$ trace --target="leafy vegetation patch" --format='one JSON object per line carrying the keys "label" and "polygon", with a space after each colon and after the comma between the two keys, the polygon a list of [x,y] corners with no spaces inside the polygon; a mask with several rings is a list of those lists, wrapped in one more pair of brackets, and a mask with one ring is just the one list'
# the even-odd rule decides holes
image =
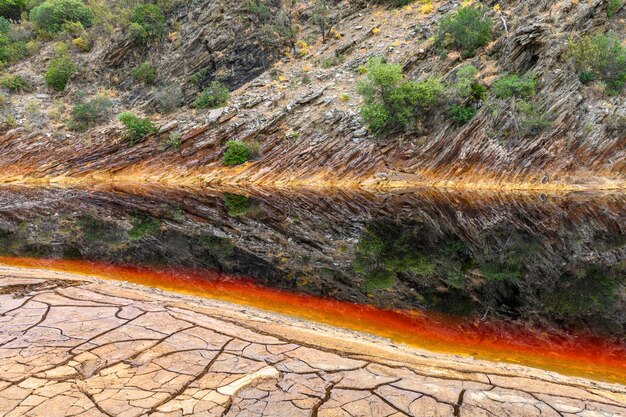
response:
{"label": "leafy vegetation patch", "polygon": [[487,8],[479,4],[460,8],[457,12],[446,16],[441,19],[438,29],[436,39],[437,44],[443,47],[450,47],[460,51],[463,57],[469,57],[474,55],[477,49],[485,45],[491,40],[492,34],[492,24],[491,19],[487,16],[488,12]]}
{"label": "leafy vegetation patch", "polygon": [[531,73],[527,73],[522,76],[515,74],[506,74],[497,79],[491,87],[492,92],[497,98],[506,99],[511,97],[524,98],[528,98],[535,95],[535,89],[537,84],[535,75]]}
{"label": "leafy vegetation patch", "polygon": [[0,3],[0,17],[4,18],[8,20],[19,21],[22,13],[26,7],[26,0],[2,0]]}
{"label": "leafy vegetation patch", "polygon": [[357,86],[357,91],[364,99],[365,103],[360,110],[360,114],[371,130],[377,133],[387,133],[395,131],[405,130],[413,128],[420,112],[435,104],[445,90],[439,80],[433,77],[417,82],[405,79],[400,64],[386,63],[380,58],[371,58],[368,62],[366,68],[366,80],[360,81]]}
{"label": "leafy vegetation patch", "polygon": [[93,22],[93,15],[90,9],[80,0],[48,0],[35,7],[30,11],[29,19],[38,29],[54,35],[62,31],[65,24],[73,22],[80,22],[83,27],[91,27]]}
{"label": "leafy vegetation patch", "polygon": [[0,17],[0,67],[4,67],[12,64],[32,54],[36,44],[32,39],[32,35],[30,31],[14,23],[9,22],[6,18]]}
{"label": "leafy vegetation patch", "polygon": [[109,244],[119,243],[121,239],[115,224],[97,219],[89,215],[83,215],[77,219],[77,225],[84,239],[89,242],[95,242]]}
{"label": "leafy vegetation patch", "polygon": [[245,143],[237,141],[228,141],[226,144],[226,149],[224,153],[223,160],[223,164],[229,166],[239,165],[244,163],[249,160],[250,156],[250,152],[248,147]]}
{"label": "leafy vegetation patch", "polygon": [[201,93],[200,93],[193,103],[193,107],[200,109],[211,109],[225,106],[230,98],[230,94],[228,88],[218,81],[214,81]]}
{"label": "leafy vegetation patch", "polygon": [[209,253],[210,257],[213,259],[215,264],[220,265],[226,261],[234,254],[235,250],[235,246],[230,239],[214,236],[203,236],[199,239],[202,246],[206,248]]}
{"label": "leafy vegetation patch", "polygon": [[462,125],[466,123],[472,119],[478,111],[476,109],[470,106],[452,104],[449,109],[451,120],[457,124]]}
{"label": "leafy vegetation patch", "polygon": [[65,88],[69,80],[75,73],[77,68],[75,64],[72,60],[67,50],[62,50],[58,56],[51,61],[45,74],[44,73],[44,78],[46,85],[58,91],[63,91]]}
{"label": "leafy vegetation patch", "polygon": [[607,5],[607,16],[608,18],[612,18],[620,9],[624,4],[624,0],[608,0]]}
{"label": "leafy vegetation patch", "polygon": [[149,4],[140,4],[134,8],[130,21],[130,25],[128,29],[131,38],[138,42],[145,43],[163,36],[165,32],[165,17],[163,11],[155,4],[147,3]]}
{"label": "leafy vegetation patch", "polygon": [[584,36],[577,40],[570,40],[568,46],[568,55],[573,62],[579,73],[579,78],[584,83],[588,83],[598,79],[606,85],[606,93],[610,95],[617,95],[621,93],[626,83],[626,48],[615,33],[609,32],[610,33]]}
{"label": "leafy vegetation patch", "polygon": [[70,129],[78,131],[85,131],[90,128],[109,120],[112,103],[107,97],[97,97],[84,103],[80,103],[74,106],[71,112],[71,118],[68,124]]}
{"label": "leafy vegetation patch", "polygon": [[157,72],[155,67],[149,62],[144,62],[132,70],[132,76],[135,81],[147,84],[153,84],[156,80],[157,76]]}
{"label": "leafy vegetation patch", "polygon": [[459,125],[462,125],[468,122],[476,115],[480,102],[486,97],[487,88],[477,81],[478,70],[473,65],[465,65],[457,70],[454,81],[449,85],[447,93],[452,103],[448,109],[449,115],[453,122]]}
{"label": "leafy vegetation patch", "polygon": [[136,116],[133,112],[123,112],[117,118],[123,123],[126,128],[126,139],[133,145],[148,136],[156,133],[157,129],[150,120]]}
{"label": "leafy vegetation patch", "polygon": [[9,75],[4,76],[0,78],[0,86],[5,88],[11,92],[16,93],[22,92],[28,90],[29,86],[28,82],[21,76],[16,74],[17,75]]}

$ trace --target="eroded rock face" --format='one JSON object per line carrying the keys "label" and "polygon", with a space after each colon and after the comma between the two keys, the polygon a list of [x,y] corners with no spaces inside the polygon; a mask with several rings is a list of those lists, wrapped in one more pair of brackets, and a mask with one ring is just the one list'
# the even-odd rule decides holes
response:
{"label": "eroded rock face", "polygon": [[[236,90],[228,107],[217,111],[193,111],[186,107],[159,120],[162,126],[176,127],[131,147],[122,139],[123,132],[114,122],[81,135],[66,132],[53,123],[33,129],[5,127],[0,134],[0,164],[4,179],[76,176],[85,179],[127,178],[168,182],[209,183],[299,184],[374,187],[396,187],[419,184],[488,188],[624,188],[626,165],[626,111],[623,96],[609,97],[590,86],[582,86],[564,56],[567,38],[589,31],[612,30],[624,37],[623,13],[608,21],[604,2],[556,2],[541,0],[509,2],[500,14],[493,14],[494,41],[471,60],[461,60],[456,52],[443,57],[431,41],[439,19],[456,8],[450,3],[425,16],[416,8],[390,10],[337,3],[332,12],[343,16],[335,28],[345,36],[324,43],[313,43],[303,58],[285,58],[275,67],[262,69],[271,58],[256,37],[259,30],[246,14],[218,2],[199,2],[184,28],[180,48],[169,45],[150,53],[164,75],[164,85],[175,85],[184,90],[186,103],[197,93],[187,82],[188,77],[203,66],[209,66],[209,80],[222,68],[226,68],[227,83]],[[479,69],[481,82],[489,85],[505,72],[534,72],[538,80],[537,94],[532,99],[551,125],[525,135],[520,132],[520,118],[511,99],[486,102],[470,122],[460,127],[449,121],[445,103],[424,115],[420,132],[378,140],[366,130],[358,114],[359,98],[355,90],[359,66],[376,54],[403,65],[410,78],[438,75],[447,83],[461,65],[471,63]],[[259,157],[244,166],[225,169],[220,160],[227,140],[241,140],[259,149]],[[140,86],[128,87],[121,104],[147,109],[152,106],[155,92]],[[181,133],[180,150],[166,147],[170,131]],[[300,37],[316,36],[317,28],[303,18]],[[118,62],[105,54],[95,67]],[[145,50],[128,58],[133,65],[141,61]],[[319,63],[328,58],[337,61],[336,65],[326,69]]]}
{"label": "eroded rock face", "polygon": [[626,389],[623,385],[599,383],[512,365],[494,364],[444,355],[428,354],[398,347],[378,339],[242,307],[140,287],[51,272],[0,267],[0,371],[0,415],[5,416],[245,416],[340,416],[353,417],[494,415],[503,416],[622,416],[626,414]]}

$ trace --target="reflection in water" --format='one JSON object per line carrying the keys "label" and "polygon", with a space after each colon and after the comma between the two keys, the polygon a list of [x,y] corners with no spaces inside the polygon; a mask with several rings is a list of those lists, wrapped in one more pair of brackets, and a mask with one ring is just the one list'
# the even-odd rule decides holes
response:
{"label": "reflection in water", "polygon": [[[23,188],[0,188],[0,255],[34,258],[95,260],[106,263],[215,270],[253,277],[264,286],[385,308],[436,311],[467,318],[453,320],[449,328],[475,331],[500,323],[487,334],[503,343],[516,331],[525,342],[541,345],[540,340],[527,335],[552,335],[549,342],[580,350],[580,359],[603,351],[615,372],[626,375],[625,342],[626,318],[626,236],[624,216],[626,202],[623,196],[572,195],[567,197],[475,195],[427,191],[387,196],[339,192],[332,196],[261,190],[233,193],[201,192],[155,188],[127,190],[39,190]],[[426,339],[405,315],[408,328],[393,321],[396,331],[391,336],[379,328],[368,330],[414,343],[407,331]],[[482,353],[486,347],[466,335],[465,340],[472,340],[460,353]],[[573,339],[569,335],[601,338],[603,342],[588,342],[586,346],[568,345]],[[534,365],[550,367],[543,361]]]}

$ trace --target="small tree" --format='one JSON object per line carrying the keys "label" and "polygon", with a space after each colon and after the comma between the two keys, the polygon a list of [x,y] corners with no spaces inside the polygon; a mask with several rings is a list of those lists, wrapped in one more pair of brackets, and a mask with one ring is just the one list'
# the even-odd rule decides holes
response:
{"label": "small tree", "polygon": [[492,24],[491,20],[487,15],[488,9],[480,4],[460,8],[457,12],[441,19],[437,33],[436,42],[442,46],[449,46],[460,51],[463,57],[472,57],[477,49],[487,44],[492,37],[491,28]]}
{"label": "small tree", "polygon": [[58,91],[63,91],[65,88],[69,80],[76,71],[76,66],[67,52],[60,54],[58,57],[52,60],[44,76],[44,80],[46,85]]}
{"label": "small tree", "polygon": [[144,138],[157,132],[156,127],[148,119],[140,118],[131,112],[123,112],[117,118],[123,123],[126,128],[126,139],[133,145]]}
{"label": "small tree", "polygon": [[213,81],[202,93],[201,92],[193,103],[193,107],[200,109],[216,108],[225,106],[230,98],[230,94],[228,88],[218,81]]}
{"label": "small tree", "polygon": [[34,23],[36,27],[49,33],[55,34],[62,31],[66,23],[73,22],[80,22],[84,28],[91,27],[93,22],[93,16],[91,10],[80,0],[47,0],[30,11],[30,20]]}
{"label": "small tree", "polygon": [[418,114],[420,110],[426,109],[435,104],[444,91],[443,87],[438,79],[432,77],[423,81],[416,82],[405,79],[400,65],[385,62],[379,58],[371,58],[366,66],[367,72],[366,80],[358,82],[357,91],[364,99],[365,103],[360,110],[361,115],[372,130],[378,133],[383,133],[410,128],[414,125]]}

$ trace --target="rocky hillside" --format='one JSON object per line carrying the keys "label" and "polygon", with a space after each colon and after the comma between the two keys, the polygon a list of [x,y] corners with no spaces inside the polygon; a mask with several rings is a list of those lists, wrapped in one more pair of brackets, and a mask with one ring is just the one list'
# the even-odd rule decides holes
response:
{"label": "rocky hillside", "polygon": [[[87,2],[87,15],[72,15],[59,27],[50,26],[36,9],[74,0],[49,0],[29,11],[25,4],[20,23],[7,23],[0,41],[5,71],[1,101],[0,161],[2,181],[39,178],[152,181],[204,184],[251,182],[278,185],[390,187],[427,184],[432,185],[494,188],[617,189],[626,187],[626,107],[624,83],[626,79],[626,9],[622,0],[465,2],[421,0],[406,4],[315,0],[292,2],[161,1],[148,5],[109,0]],[[400,80],[394,85],[397,102],[389,102],[376,74],[400,69]],[[368,103],[376,118],[385,112],[382,129],[367,112]],[[125,127],[117,115],[126,112]]]}

